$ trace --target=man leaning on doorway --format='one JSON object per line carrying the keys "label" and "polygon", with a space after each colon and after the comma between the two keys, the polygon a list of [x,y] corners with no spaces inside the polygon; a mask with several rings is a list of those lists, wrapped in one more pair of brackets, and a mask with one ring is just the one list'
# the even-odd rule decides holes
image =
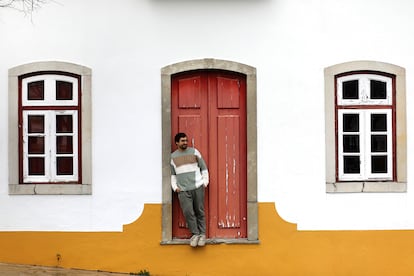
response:
{"label": "man leaning on doorway", "polygon": [[177,133],[175,136],[175,141],[177,148],[171,155],[171,185],[173,190],[178,193],[178,197],[180,205],[192,236],[190,239],[190,245],[193,247],[200,246],[204,246],[206,241],[206,226],[204,206],[205,188],[209,183],[209,173],[205,162],[200,153],[196,148],[188,147],[188,136],[184,133]]}

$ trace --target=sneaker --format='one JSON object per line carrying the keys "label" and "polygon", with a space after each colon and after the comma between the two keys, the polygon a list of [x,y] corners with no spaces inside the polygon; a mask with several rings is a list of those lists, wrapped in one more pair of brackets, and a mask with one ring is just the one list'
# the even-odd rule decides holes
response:
{"label": "sneaker", "polygon": [[190,239],[190,245],[191,247],[195,247],[199,244],[198,243],[200,236],[198,235],[193,235]]}
{"label": "sneaker", "polygon": [[199,236],[198,245],[199,246],[205,246],[206,242],[206,235],[203,234]]}

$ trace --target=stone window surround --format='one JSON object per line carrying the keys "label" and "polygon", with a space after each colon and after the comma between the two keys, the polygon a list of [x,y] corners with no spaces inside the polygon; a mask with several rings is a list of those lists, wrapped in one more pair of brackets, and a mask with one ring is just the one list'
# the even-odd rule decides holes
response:
{"label": "stone window surround", "polygon": [[[46,61],[44,62],[35,62],[14,67],[8,70],[8,89],[9,93],[8,106],[8,120],[9,124],[8,129],[8,140],[9,180],[9,195],[88,195],[92,194],[92,179],[91,132],[91,69],[83,66],[71,63],[55,61]],[[25,184],[19,183],[19,174],[18,131],[18,111],[19,76],[31,73],[42,72],[49,72],[52,71],[58,71],[81,75],[81,89],[82,93],[81,100],[82,128],[81,127],[82,139],[82,184]]]}
{"label": "stone window surround", "polygon": [[[350,193],[373,192],[407,192],[407,154],[406,121],[406,84],[405,69],[395,65],[387,63],[375,61],[352,61],[335,65],[325,68],[324,72],[325,80],[325,142],[326,156],[325,160],[326,164],[325,170],[326,174],[326,193]],[[396,142],[396,181],[366,181],[344,182],[336,182],[336,160],[335,137],[335,76],[342,73],[357,71],[369,71],[367,70],[392,74],[396,76]]]}
{"label": "stone window surround", "polygon": [[246,75],[247,95],[247,178],[247,239],[215,240],[210,242],[241,243],[258,243],[258,213],[257,190],[257,138],[256,119],[257,115],[256,106],[256,89],[257,85],[256,76],[256,69],[250,66],[230,61],[214,59],[200,59],[181,62],[167,66],[161,69],[162,95],[162,239],[161,244],[179,244],[183,242],[173,240],[172,235],[172,195],[170,181],[170,165],[171,143],[171,81],[172,75],[177,73],[195,70],[223,70],[241,73]]}

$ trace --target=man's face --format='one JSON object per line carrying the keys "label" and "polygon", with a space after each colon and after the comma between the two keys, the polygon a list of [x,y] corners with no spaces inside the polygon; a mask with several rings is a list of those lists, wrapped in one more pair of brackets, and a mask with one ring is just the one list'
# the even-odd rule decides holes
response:
{"label": "man's face", "polygon": [[181,137],[183,138],[179,138],[181,139],[176,143],[179,149],[181,150],[185,150],[187,147],[188,142],[188,138],[186,137]]}

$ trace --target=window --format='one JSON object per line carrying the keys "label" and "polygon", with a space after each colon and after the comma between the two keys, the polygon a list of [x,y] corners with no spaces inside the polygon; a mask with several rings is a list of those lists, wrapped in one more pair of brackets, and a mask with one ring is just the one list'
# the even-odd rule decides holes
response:
{"label": "window", "polygon": [[80,136],[79,125],[80,116],[79,111],[78,90],[80,79],[76,76],[68,76],[57,74],[42,74],[29,77],[22,76],[20,80],[21,84],[21,95],[20,137],[22,137],[22,146],[19,159],[22,165],[23,171],[21,183],[79,183],[79,145],[78,140]]}
{"label": "window", "polygon": [[345,63],[325,69],[326,151],[326,176],[327,192],[401,192],[406,191],[406,157],[405,94],[405,72],[402,68],[388,64],[368,61]]}
{"label": "window", "polygon": [[393,180],[393,142],[394,138],[393,127],[393,115],[394,112],[392,83],[394,78],[393,76],[383,76],[376,74],[353,74],[336,77],[337,97],[336,111],[337,119],[337,125],[338,181],[373,180]]}
{"label": "window", "polygon": [[91,194],[91,172],[90,91],[90,69],[73,64],[58,62],[44,62],[20,66],[9,70],[9,194]]}

